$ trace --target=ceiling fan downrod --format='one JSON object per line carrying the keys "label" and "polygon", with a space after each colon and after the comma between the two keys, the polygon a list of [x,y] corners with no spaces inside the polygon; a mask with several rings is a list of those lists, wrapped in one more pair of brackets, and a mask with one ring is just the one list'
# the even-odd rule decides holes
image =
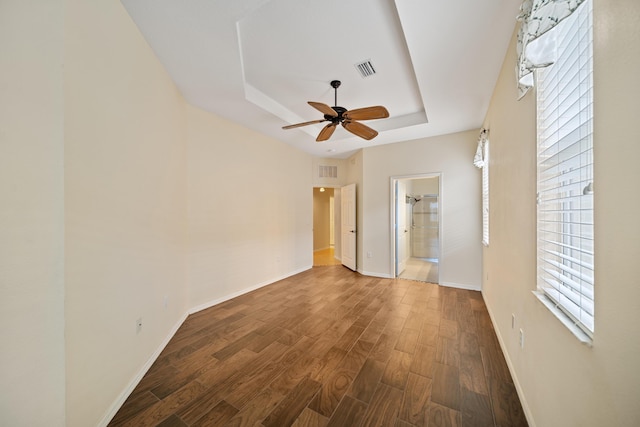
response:
{"label": "ceiling fan downrod", "polygon": [[343,114],[347,109],[337,105],[337,89],[341,86],[341,81],[337,80],[334,80],[329,83],[334,89],[334,105],[333,109],[338,116],[334,116],[325,114],[324,116],[326,120],[331,122],[336,125],[344,121]]}
{"label": "ceiling fan downrod", "polygon": [[341,83],[342,82],[338,80],[334,80],[330,82],[330,84],[334,89],[335,96],[334,97],[334,106],[337,106],[337,88],[340,87]]}

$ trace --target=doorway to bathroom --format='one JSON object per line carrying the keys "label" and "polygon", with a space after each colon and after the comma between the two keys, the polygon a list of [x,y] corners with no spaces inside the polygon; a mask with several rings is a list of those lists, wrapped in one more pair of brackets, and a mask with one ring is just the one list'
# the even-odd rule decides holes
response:
{"label": "doorway to bathroom", "polygon": [[427,174],[408,177],[392,177],[393,201],[392,223],[395,237],[393,246],[394,270],[395,277],[432,283],[439,283],[440,261],[441,246],[440,242],[441,230],[441,188],[440,184],[441,178],[439,174]]}

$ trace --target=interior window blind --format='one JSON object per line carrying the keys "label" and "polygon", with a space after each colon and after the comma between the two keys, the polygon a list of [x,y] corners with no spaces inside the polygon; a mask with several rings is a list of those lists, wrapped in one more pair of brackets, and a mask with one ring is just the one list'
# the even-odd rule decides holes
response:
{"label": "interior window blind", "polygon": [[579,327],[591,337],[594,330],[594,232],[593,209],[593,152],[592,129],[593,125],[592,26],[591,1],[586,1],[568,18],[559,25],[556,37],[557,57],[554,64],[536,72],[538,140],[538,246],[537,250],[538,266],[538,290],[542,292]]}
{"label": "interior window blind", "polygon": [[482,242],[485,246],[489,246],[489,141],[486,139],[484,147],[484,163],[482,169],[482,221],[483,223]]}

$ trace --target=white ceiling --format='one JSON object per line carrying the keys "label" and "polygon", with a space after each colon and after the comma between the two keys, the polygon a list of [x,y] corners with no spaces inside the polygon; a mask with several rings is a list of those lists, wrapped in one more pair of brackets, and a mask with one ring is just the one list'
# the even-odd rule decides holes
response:
{"label": "white ceiling", "polygon": [[[125,7],[189,103],[320,157],[347,157],[359,148],[479,128],[482,124],[489,102],[514,26],[520,0],[227,0],[121,0]],[[323,118],[322,114],[308,105],[307,100],[334,105],[334,91],[328,83],[335,79],[343,81],[338,93],[338,105],[351,109],[383,104],[390,112],[390,118],[364,122],[380,132],[374,140],[366,141],[339,127],[329,141],[318,143],[314,140],[324,123],[284,131],[281,126]],[[375,75],[363,79],[354,64],[370,59],[376,71]]]}

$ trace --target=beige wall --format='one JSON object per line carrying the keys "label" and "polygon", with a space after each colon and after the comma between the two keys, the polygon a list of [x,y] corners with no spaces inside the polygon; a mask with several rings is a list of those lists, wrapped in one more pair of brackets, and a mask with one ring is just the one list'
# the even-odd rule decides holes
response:
{"label": "beige wall", "polygon": [[[636,264],[640,254],[640,223],[637,218],[640,202],[633,195],[640,179],[637,161],[640,156],[640,131],[637,125],[639,90],[635,83],[640,62],[640,3],[634,0],[616,1],[594,0],[594,70],[595,104],[594,139],[596,263],[596,305],[594,342],[592,349],[580,343],[530,292],[536,288],[535,94],[531,93],[518,103],[514,74],[515,54],[514,37],[496,87],[486,121],[490,133],[491,153],[490,184],[490,246],[484,250],[483,293],[524,403],[532,426],[546,427],[587,426],[640,426],[638,399],[640,392],[640,371],[636,368],[640,357],[640,289]],[[525,331],[525,349],[518,347],[518,328]],[[516,315],[516,328],[511,328],[511,313]]]}
{"label": "beige wall", "polygon": [[[0,424],[15,426],[90,426],[106,424],[189,312],[312,266],[311,156],[207,113],[188,107],[120,2],[68,0],[64,2],[1,2],[0,9],[0,80],[3,95],[0,99],[0,194],[4,204],[0,215],[1,337],[6,344],[0,354],[0,381],[13,386],[0,394]],[[142,318],[142,331],[136,333],[136,319]]]}
{"label": "beige wall", "polygon": [[[338,188],[348,184],[347,179],[347,169],[348,159],[339,159],[327,158],[313,157],[312,162],[312,171],[313,187],[329,187]],[[319,177],[319,166],[337,166],[337,178],[327,177]]]}
{"label": "beige wall", "polygon": [[0,1],[0,338],[2,342],[0,353],[0,426],[65,426],[64,353],[64,270],[62,250],[64,245],[63,132],[63,1],[15,1]]}
{"label": "beige wall", "polygon": [[311,267],[313,262],[311,169],[312,157],[291,147],[193,107],[188,107],[188,121],[189,145],[188,152],[189,256],[189,305],[192,310],[209,306],[224,299]]}
{"label": "beige wall", "polygon": [[[65,93],[64,116],[65,138],[65,257],[67,394],[67,426],[96,426],[180,322],[187,310],[186,269],[186,131],[185,102],[120,3],[111,1],[90,2],[70,0],[66,3],[65,30]],[[142,332],[136,334],[136,321],[143,318]]]}
{"label": "beige wall", "polygon": [[408,194],[419,195],[423,195],[427,194],[431,195],[435,194],[435,195],[439,194],[439,177],[432,177],[430,178],[426,178],[412,179],[407,181],[408,184],[407,191]]}
{"label": "beige wall", "polygon": [[[480,184],[480,172],[472,164],[479,131],[469,131],[454,134],[364,149],[363,176],[364,188],[361,192],[362,203],[357,206],[365,215],[359,224],[362,241],[358,241],[358,259],[364,262],[357,268],[368,274],[386,277],[393,276],[393,261],[391,257],[391,246],[393,239],[390,222],[391,200],[390,178],[440,172],[442,193],[440,199],[442,230],[441,242],[442,252],[440,260],[440,281],[443,285],[474,289],[480,289],[481,279],[481,218],[478,213],[481,205]],[[362,256],[371,251],[372,258]]]}

